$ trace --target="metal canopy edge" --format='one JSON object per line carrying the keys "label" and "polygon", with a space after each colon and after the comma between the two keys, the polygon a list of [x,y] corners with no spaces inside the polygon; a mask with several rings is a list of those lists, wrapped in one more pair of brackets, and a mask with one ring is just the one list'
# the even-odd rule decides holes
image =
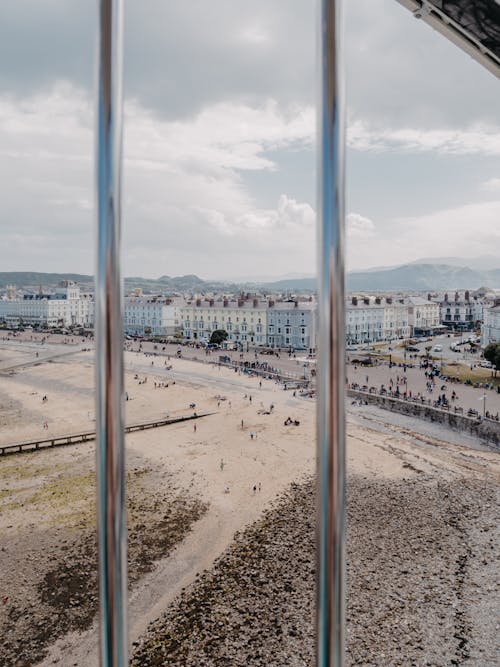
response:
{"label": "metal canopy edge", "polygon": [[423,21],[439,32],[477,61],[498,78],[500,78],[500,3],[496,0],[476,0],[472,2],[468,0],[396,0],[402,5],[412,12],[415,18]]}

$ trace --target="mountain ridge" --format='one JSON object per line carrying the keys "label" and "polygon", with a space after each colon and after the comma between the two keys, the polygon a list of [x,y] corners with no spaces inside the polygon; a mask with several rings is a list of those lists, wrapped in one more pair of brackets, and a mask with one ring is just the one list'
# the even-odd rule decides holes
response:
{"label": "mountain ridge", "polygon": [[[454,265],[432,262],[410,263],[397,266],[349,272],[346,276],[346,289],[351,292],[404,290],[411,291],[474,289],[484,286],[494,289],[500,289],[500,259],[496,269],[479,270],[466,265]],[[141,288],[147,293],[169,290],[173,292],[195,292],[252,290],[257,288],[272,291],[316,291],[317,277],[301,277],[267,281],[225,281],[205,280],[194,274],[186,274],[181,276],[173,276],[163,275],[158,278],[127,277],[124,279],[125,291]],[[90,275],[73,273],[14,272],[0,272],[0,289],[12,284],[19,288],[35,290],[41,287],[49,290],[62,280],[73,280],[86,289],[93,289],[94,278]]]}

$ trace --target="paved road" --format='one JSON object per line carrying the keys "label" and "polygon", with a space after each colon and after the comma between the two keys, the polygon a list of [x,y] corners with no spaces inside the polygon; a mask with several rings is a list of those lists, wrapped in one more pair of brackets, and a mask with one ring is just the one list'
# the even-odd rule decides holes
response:
{"label": "paved road", "polygon": [[[426,380],[423,370],[414,368],[406,370],[407,384],[407,391],[414,395],[419,392],[434,401],[440,393],[445,393],[449,399],[453,390],[457,393],[458,399],[454,403],[465,410],[473,409],[482,414],[484,410],[484,395],[486,395],[486,410],[493,414],[500,412],[500,395],[493,390],[485,390],[437,379],[432,394],[427,393]],[[13,350],[29,349],[33,354],[33,362],[36,350],[39,354],[69,352],[68,347],[72,347],[76,350],[92,347],[92,339],[53,334],[44,335],[22,332],[13,340],[6,341],[7,333],[0,338],[0,350],[4,347]],[[180,348],[183,359],[194,359],[206,362],[217,361],[220,354],[227,354],[233,362],[247,361],[252,362],[256,360],[255,351],[242,353],[233,351],[228,352],[216,350],[207,354],[204,349],[173,344],[165,345],[150,342],[126,341],[127,348],[132,351],[139,351],[140,345],[145,359],[150,359],[146,355],[155,354],[163,359],[168,355],[174,360]],[[404,375],[402,367],[394,366],[390,371],[388,365],[381,365],[367,369],[347,364],[346,374],[349,383],[367,384],[379,388],[383,384],[389,389],[391,377],[395,388],[398,375]],[[259,362],[267,361],[272,366],[286,372],[296,374],[298,378],[310,378],[310,370],[316,366],[304,353],[298,352],[290,356],[286,350],[274,355],[265,355],[260,353],[256,356]],[[425,345],[443,345],[443,359],[448,358],[456,360],[458,355],[449,350],[449,345],[461,339],[449,337],[445,334],[430,341],[423,341],[418,345],[425,352]],[[137,363],[137,369],[143,372],[151,371],[147,361]],[[206,381],[208,378],[204,371],[200,371],[200,380]],[[219,380],[218,376],[213,375],[212,380],[216,385]],[[196,379],[196,374],[188,374],[192,379]],[[348,357],[353,357],[355,353],[349,352]],[[400,391],[404,392],[404,386],[400,385]],[[39,342],[45,338],[43,345]],[[156,365],[161,366],[159,359]],[[366,375],[370,379],[366,383]],[[440,390],[443,385],[447,388]]]}
{"label": "paved road", "polygon": [[[469,361],[480,362],[480,352],[472,353],[469,345],[462,345],[458,347],[458,351],[452,351],[450,347],[468,339],[472,332],[466,332],[461,336],[456,337],[452,334],[445,334],[428,339],[413,339],[417,341],[412,347],[418,348],[419,352],[413,353],[417,355],[425,355],[427,352],[426,347],[431,347],[430,353],[431,355],[444,361]],[[389,344],[377,349],[386,354],[392,353],[396,358],[404,359],[404,351],[401,347],[397,347],[395,343]],[[436,346],[443,348],[439,351],[433,350]],[[353,355],[354,351],[348,353]],[[410,356],[407,352],[408,360]]]}
{"label": "paved road", "polygon": [[206,362],[217,362],[220,356],[225,355],[234,363],[246,361],[251,363],[257,361],[261,363],[266,362],[272,367],[293,375],[298,379],[310,379],[310,372],[315,366],[314,361],[307,358],[301,351],[291,355],[285,351],[279,352],[274,355],[258,353],[253,351],[242,353],[234,351],[213,350],[208,352],[204,349],[187,346],[181,346],[173,344],[162,345],[153,343],[128,341],[126,346],[129,351],[139,351],[139,346],[145,354],[155,354],[161,357],[170,356],[173,360],[177,355],[179,349],[183,359],[196,360]]}

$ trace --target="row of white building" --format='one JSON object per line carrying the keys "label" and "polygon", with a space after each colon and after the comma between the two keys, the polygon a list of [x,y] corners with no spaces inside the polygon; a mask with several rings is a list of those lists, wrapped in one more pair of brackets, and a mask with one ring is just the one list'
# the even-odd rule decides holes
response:
{"label": "row of white building", "polygon": [[78,285],[71,281],[62,281],[52,293],[24,294],[22,298],[16,298],[15,289],[11,286],[7,288],[7,297],[0,300],[0,322],[4,322],[9,326],[15,327],[23,324],[51,328],[74,326],[92,327],[94,320],[94,296],[91,292],[86,293],[81,291]]}
{"label": "row of white building", "polygon": [[[137,290],[124,299],[124,317],[125,333],[133,335],[151,335],[161,337],[176,337],[191,340],[208,341],[213,331],[221,329],[227,332],[229,341],[242,345],[262,346],[310,350],[315,348],[317,303],[311,298],[282,300],[242,295],[238,298],[192,298],[156,296],[147,296]],[[400,297],[386,297],[352,296],[346,302],[346,344],[364,344],[409,337],[415,334],[435,333],[446,328],[471,329],[482,323],[483,344],[500,339],[500,306],[493,300],[470,295],[466,291],[462,296],[455,292],[451,300],[446,293],[440,300],[416,296]],[[93,328],[94,319],[94,298],[92,293],[83,292],[73,281],[63,281],[52,294],[26,294],[17,299],[11,290],[4,299],[0,299],[0,322],[5,322],[8,326],[37,325],[50,328],[75,327]]]}

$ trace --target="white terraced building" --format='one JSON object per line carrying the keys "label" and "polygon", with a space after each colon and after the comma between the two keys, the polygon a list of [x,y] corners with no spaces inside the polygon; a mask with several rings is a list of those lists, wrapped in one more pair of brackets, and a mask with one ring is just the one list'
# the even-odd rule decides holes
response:
{"label": "white terraced building", "polygon": [[61,327],[78,326],[89,328],[93,326],[94,320],[94,297],[92,293],[81,293],[79,286],[72,281],[62,281],[53,293],[24,294],[21,299],[6,299],[0,300],[0,320],[11,326],[33,325],[52,328]]}
{"label": "white terraced building", "polygon": [[412,334],[418,334],[433,333],[441,328],[441,316],[439,303],[431,300],[429,296],[427,299],[417,296],[410,296],[405,301],[408,307],[408,321]]}
{"label": "white terraced building", "polygon": [[177,334],[181,336],[182,330],[181,311],[186,302],[182,299],[159,296],[143,296],[139,289],[136,295],[124,297],[124,328],[125,334],[134,335],[147,335],[173,337]]}
{"label": "white terraced building", "polygon": [[500,341],[500,299],[496,299],[492,308],[484,308],[484,321],[481,327],[481,345],[484,349],[489,343]]}
{"label": "white terraced building", "polygon": [[402,339],[408,338],[413,334],[409,319],[409,310],[403,299],[395,299],[391,297],[386,297],[384,305],[384,334],[385,340]]}
{"label": "white terraced building", "polygon": [[371,343],[384,340],[384,306],[380,298],[373,299],[368,297],[359,297],[353,296],[346,304],[345,314],[346,318],[346,341],[347,345],[365,343]]}
{"label": "white terraced building", "polygon": [[309,301],[290,300],[281,302],[269,301],[269,307],[267,311],[267,345],[272,348],[292,348],[298,350],[314,351],[315,347],[317,307],[315,302]]}
{"label": "white terraced building", "polygon": [[256,346],[279,348],[291,348],[299,350],[309,350],[315,347],[315,328],[316,306],[314,302],[293,300],[283,301],[267,300],[248,296],[237,300],[225,299],[197,299],[185,305],[182,309],[183,335],[188,340],[208,341],[215,330],[223,330],[227,332],[229,341],[241,347]]}
{"label": "white terraced building", "polygon": [[228,334],[228,340],[237,344],[260,345],[266,345],[266,330],[268,302],[257,298],[232,300],[226,298],[222,299],[203,299],[199,298],[185,304],[181,309],[181,315],[184,339],[191,340],[208,341],[215,330],[225,330]]}
{"label": "white terraced building", "polygon": [[356,344],[369,344],[380,341],[407,338],[411,336],[411,327],[409,321],[409,308],[403,299],[394,299],[390,297],[370,297],[366,296],[360,297],[354,296],[346,302],[346,341],[347,345]]}
{"label": "white terraced building", "polygon": [[469,292],[465,292],[462,298],[458,292],[455,292],[453,299],[449,298],[447,293],[440,305],[441,311],[441,320],[444,325],[451,329],[468,330],[472,330],[476,324],[478,320],[482,319],[482,305],[470,297]]}

